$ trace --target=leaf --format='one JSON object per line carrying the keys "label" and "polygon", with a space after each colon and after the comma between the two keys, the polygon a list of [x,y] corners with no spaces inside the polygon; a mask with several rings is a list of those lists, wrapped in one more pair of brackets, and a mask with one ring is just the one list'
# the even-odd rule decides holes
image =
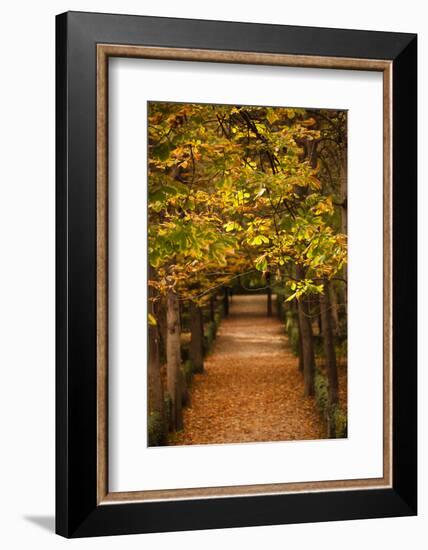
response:
{"label": "leaf", "polygon": [[225,224],[223,226],[226,231],[226,232],[230,232],[234,230],[238,230],[242,228],[241,227],[237,222],[231,221],[232,222],[228,222]]}
{"label": "leaf", "polygon": [[305,120],[306,121],[301,121],[300,124],[306,127],[310,127],[315,125],[316,123],[316,122],[315,118],[311,117]]}
{"label": "leaf", "polygon": [[151,153],[154,157],[160,159],[158,160],[164,161],[168,159],[170,151],[170,147],[169,147],[168,143],[164,142],[154,147]]}
{"label": "leaf", "polygon": [[255,266],[258,271],[265,272],[267,269],[268,263],[267,265],[267,260],[265,256],[261,256],[255,260]]}
{"label": "leaf", "polygon": [[270,124],[274,124],[278,119],[279,118],[275,111],[275,110],[270,108],[270,109],[267,110],[267,114],[266,117]]}

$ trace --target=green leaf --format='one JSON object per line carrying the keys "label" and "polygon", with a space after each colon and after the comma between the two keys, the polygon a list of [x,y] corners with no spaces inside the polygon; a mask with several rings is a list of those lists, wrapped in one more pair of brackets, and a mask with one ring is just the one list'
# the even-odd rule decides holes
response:
{"label": "green leaf", "polygon": [[228,222],[223,226],[226,231],[226,232],[230,232],[234,230],[238,230],[242,228],[241,227],[237,222],[231,221],[232,222]]}
{"label": "green leaf", "polygon": [[257,260],[256,259],[255,266],[258,271],[265,272],[267,269],[268,263],[267,265],[267,260],[265,256],[260,256]]}
{"label": "green leaf", "polygon": [[168,159],[170,151],[170,147],[169,147],[168,143],[165,142],[158,145],[153,148],[152,153],[153,157],[157,158],[162,161],[164,161]]}

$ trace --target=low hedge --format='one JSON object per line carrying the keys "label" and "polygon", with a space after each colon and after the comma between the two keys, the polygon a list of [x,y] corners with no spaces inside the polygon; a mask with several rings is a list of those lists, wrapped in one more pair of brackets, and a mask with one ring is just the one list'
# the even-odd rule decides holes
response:
{"label": "low hedge", "polygon": [[161,446],[167,444],[168,422],[166,419],[163,419],[160,413],[156,411],[149,414],[148,423],[148,446]]}
{"label": "low hedge", "polygon": [[[327,424],[333,421],[335,426],[336,438],[342,438],[347,437],[347,417],[346,412],[337,405],[330,411],[328,411],[328,381],[325,375],[318,369],[315,370],[314,385],[315,398],[317,405]],[[298,315],[297,311],[292,310],[286,307],[286,303],[283,296],[277,294],[277,300],[278,316],[284,323],[285,327],[285,331],[288,337],[290,346],[295,356],[299,356],[299,342]],[[315,357],[324,357],[323,340],[321,335],[313,334],[314,346]],[[336,351],[338,356],[346,356],[347,343],[346,336],[337,336]]]}
{"label": "low hedge", "polygon": [[315,400],[322,414],[325,414],[328,404],[328,382],[326,376],[324,376],[322,372],[316,369],[314,379],[314,386]]}
{"label": "low hedge", "polygon": [[346,412],[342,409],[340,407],[336,406],[334,410],[336,433],[336,438],[347,438],[348,433],[347,428],[347,416]]}
{"label": "low hedge", "polygon": [[214,321],[209,323],[206,327],[204,331],[204,340],[203,344],[204,356],[206,356],[210,350],[216,337],[217,329],[217,325]]}
{"label": "low hedge", "polygon": [[299,356],[299,332],[297,318],[296,313],[292,312],[293,311],[285,312],[285,329],[288,336],[290,346],[295,356]]}
{"label": "low hedge", "polygon": [[285,296],[278,291],[280,290],[274,288],[274,292],[276,295],[276,302],[277,312],[279,319],[283,322],[287,321],[286,320],[286,309]]}
{"label": "low hedge", "polygon": [[335,405],[332,410],[329,411],[328,402],[328,381],[326,376],[318,369],[315,370],[314,385],[315,398],[318,408],[328,424],[334,421],[335,429],[335,438],[347,438],[347,414],[339,405]]}
{"label": "low hedge", "polygon": [[[220,324],[222,319],[221,306],[219,306],[215,312],[214,321],[206,321],[204,324],[203,351],[205,356],[208,354],[217,335],[218,328]],[[190,341],[181,344],[181,359],[183,363],[189,362],[190,358]]]}
{"label": "low hedge", "polygon": [[183,363],[182,362],[181,368],[183,375],[184,381],[187,387],[190,387],[195,371],[193,364],[191,360],[188,360]]}
{"label": "low hedge", "polygon": [[217,335],[217,332],[222,319],[221,308],[218,308],[215,313],[214,317],[214,321],[211,321],[205,325],[204,330],[204,341],[203,345],[204,351],[204,357],[208,354],[211,349]]}

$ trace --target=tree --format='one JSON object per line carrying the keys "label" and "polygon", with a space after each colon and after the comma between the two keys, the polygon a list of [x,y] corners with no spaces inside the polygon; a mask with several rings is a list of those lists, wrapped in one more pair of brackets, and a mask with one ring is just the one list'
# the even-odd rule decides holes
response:
{"label": "tree", "polygon": [[[149,383],[149,411],[158,414],[162,424],[164,420],[164,398],[160,370],[160,340],[157,320],[155,314],[155,306],[156,294],[153,286],[149,286],[149,312],[148,335],[148,361]],[[149,276],[152,280],[154,277],[153,268],[149,267]]]}
{"label": "tree", "polygon": [[180,367],[181,361],[179,307],[178,302],[178,298],[172,289],[169,289],[167,297],[167,349],[166,353],[167,357],[167,385],[169,397],[171,401],[170,420],[170,426],[172,430],[179,430],[183,428],[182,409],[182,377]]}
{"label": "tree", "polygon": [[[339,111],[309,111],[304,109],[165,103],[150,103],[149,110],[149,261],[157,275],[150,282],[167,305],[168,328],[167,333],[168,391],[177,409],[179,401],[176,394],[180,371],[179,338],[177,303],[182,300],[191,302],[191,358],[201,368],[200,352],[202,336],[199,307],[208,301],[216,289],[223,288],[225,313],[229,313],[228,287],[239,274],[258,272],[266,279],[268,316],[272,311],[271,286],[281,284],[289,301],[297,301],[302,362],[307,396],[313,394],[314,356],[310,296],[320,296],[324,301],[331,283],[341,274],[346,262],[346,235],[342,232],[345,201],[342,194],[346,184],[344,165],[346,149],[345,115]],[[331,325],[331,306],[323,312]],[[339,159],[339,166],[332,167],[332,159]],[[326,348],[335,351],[327,337]],[[178,408],[174,413],[176,421],[180,415]]]}
{"label": "tree", "polygon": [[323,334],[325,354],[328,385],[328,402],[327,406],[328,434],[329,437],[335,437],[336,433],[335,422],[335,408],[338,402],[338,377],[337,372],[336,357],[333,334],[331,310],[331,304],[329,294],[329,283],[326,279],[324,282],[324,292],[320,297],[320,305],[322,321]]}

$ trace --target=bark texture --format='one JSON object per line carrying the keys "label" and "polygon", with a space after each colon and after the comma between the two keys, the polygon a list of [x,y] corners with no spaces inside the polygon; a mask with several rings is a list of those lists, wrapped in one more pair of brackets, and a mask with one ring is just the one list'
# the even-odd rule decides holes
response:
{"label": "bark texture", "polygon": [[330,286],[328,281],[324,279],[324,294],[320,296],[321,314],[322,318],[324,347],[326,362],[326,369],[328,384],[328,413],[327,417],[328,421],[328,437],[334,438],[336,435],[334,416],[334,411],[335,407],[338,402],[338,382],[336,356],[333,336],[331,308],[329,292]]}
{"label": "bark texture", "polygon": [[[314,382],[315,360],[314,346],[312,324],[309,305],[307,297],[302,297],[298,302],[298,308],[299,324],[301,335],[302,349],[304,384],[304,396],[312,396],[314,393]],[[304,270],[299,264],[296,268],[297,279],[303,279],[305,275]]]}
{"label": "bark texture", "polygon": [[298,332],[298,340],[299,348],[298,367],[299,371],[303,373],[304,368],[303,351],[303,344],[302,331],[298,309],[298,304],[297,306],[297,310]]}
{"label": "bark texture", "polygon": [[180,366],[181,362],[180,333],[179,306],[176,294],[170,289],[167,299],[167,344],[166,348],[167,362],[167,389],[171,401],[170,430],[179,430],[183,428],[182,407],[182,379]]}
{"label": "bark texture", "polygon": [[[156,412],[160,414],[162,419],[164,418],[164,400],[160,369],[160,342],[158,322],[156,318],[155,295],[155,290],[149,286],[149,312],[156,320],[156,324],[149,324],[148,329],[148,394],[148,404],[150,412]],[[150,279],[154,278],[154,273],[149,273]]]}
{"label": "bark texture", "polygon": [[337,295],[333,285],[328,285],[330,286],[329,290],[329,294],[331,306],[332,322],[332,326],[333,334],[335,337],[338,333],[339,327],[339,315],[338,308]]}

